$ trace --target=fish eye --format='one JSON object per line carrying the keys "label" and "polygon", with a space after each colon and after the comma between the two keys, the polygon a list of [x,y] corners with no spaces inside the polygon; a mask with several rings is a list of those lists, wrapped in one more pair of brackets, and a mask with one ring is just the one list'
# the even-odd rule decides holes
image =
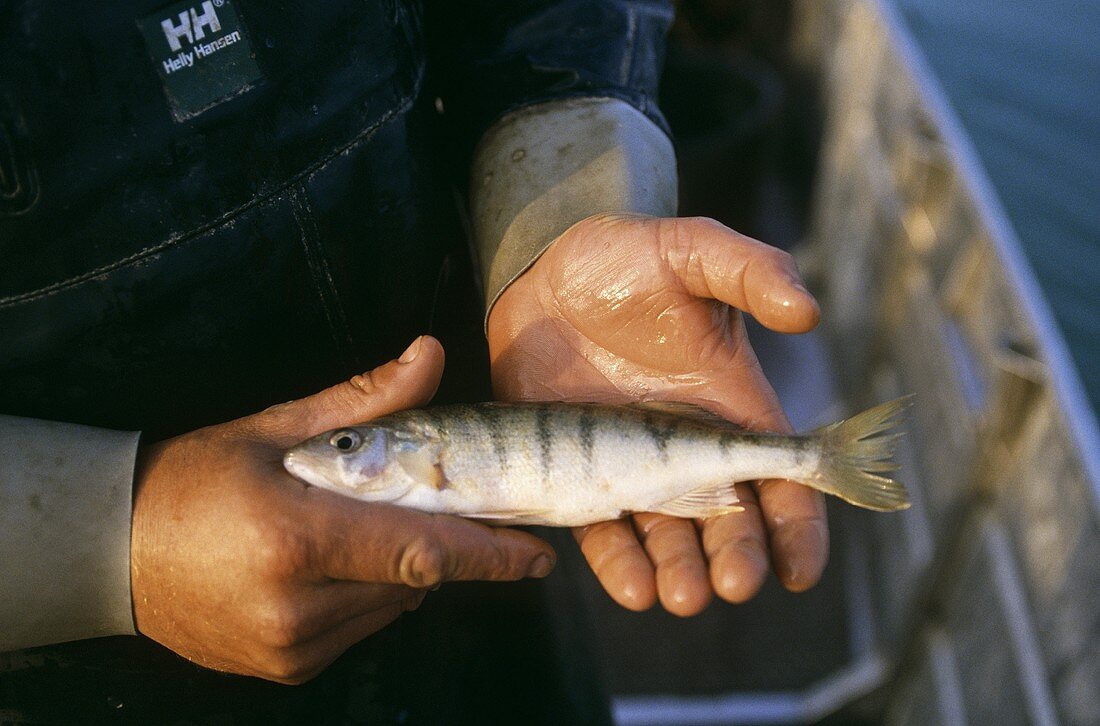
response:
{"label": "fish eye", "polygon": [[346,429],[335,432],[330,438],[329,443],[336,448],[343,452],[348,452],[356,450],[362,444],[362,437],[357,431],[350,429]]}

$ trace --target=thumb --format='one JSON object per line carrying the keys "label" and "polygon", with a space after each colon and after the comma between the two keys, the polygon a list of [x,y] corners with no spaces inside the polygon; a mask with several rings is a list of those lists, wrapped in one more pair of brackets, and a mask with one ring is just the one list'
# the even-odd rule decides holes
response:
{"label": "thumb", "polygon": [[417,338],[399,358],[305,398],[277,405],[251,417],[249,423],[279,446],[289,446],[330,429],[357,424],[392,412],[427,405],[438,387],[444,366],[444,352],[440,343],[433,337],[425,335]]}
{"label": "thumb", "polygon": [[664,256],[689,293],[697,297],[714,298],[750,314],[767,328],[784,333],[802,333],[813,329],[819,321],[820,310],[816,301],[806,289],[793,259],[788,253],[734,231],[714,220],[705,218],[678,218],[670,228],[672,233],[662,240],[665,245]]}

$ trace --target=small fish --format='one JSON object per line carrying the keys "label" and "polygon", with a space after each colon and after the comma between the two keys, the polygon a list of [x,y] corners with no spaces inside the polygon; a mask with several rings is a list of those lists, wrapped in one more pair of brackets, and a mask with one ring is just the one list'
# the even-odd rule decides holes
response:
{"label": "small fish", "polygon": [[747,432],[706,410],[689,404],[654,402],[614,405],[575,403],[485,403],[403,411],[359,425],[327,432],[291,448],[284,457],[285,469],[307,483],[362,500],[391,503],[429,512],[454,514],[498,524],[582,525],[619,518],[635,512],[653,512],[688,518],[706,518],[740,510],[734,482],[774,478],[790,479],[872,510],[893,511],[910,506],[904,486],[881,474],[894,470],[893,447],[901,434],[887,432],[899,422],[909,398],[900,398],[802,436]]}

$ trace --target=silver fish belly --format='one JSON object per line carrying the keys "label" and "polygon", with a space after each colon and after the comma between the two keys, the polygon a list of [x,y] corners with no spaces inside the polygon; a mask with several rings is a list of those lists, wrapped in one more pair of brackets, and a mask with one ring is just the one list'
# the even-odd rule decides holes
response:
{"label": "silver fish belly", "polygon": [[358,426],[328,432],[292,448],[283,459],[288,472],[309,483],[367,501],[382,501],[427,511],[455,514],[501,524],[582,525],[621,517],[633,512],[657,512],[675,516],[705,518],[739,510],[734,483],[767,478],[789,478],[867,508],[891,511],[909,506],[903,486],[880,474],[894,468],[891,458],[896,435],[884,433],[896,423],[907,402],[902,398],[803,436],[786,436],[747,432],[698,407],[686,404],[652,403],[617,405],[562,403],[484,403],[399,412]]}

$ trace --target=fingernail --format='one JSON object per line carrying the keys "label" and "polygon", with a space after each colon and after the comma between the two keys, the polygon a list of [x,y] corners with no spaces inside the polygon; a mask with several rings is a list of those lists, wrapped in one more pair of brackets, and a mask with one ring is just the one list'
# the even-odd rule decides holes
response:
{"label": "fingernail", "polygon": [[423,336],[419,336],[409,346],[398,359],[400,363],[407,364],[413,361],[419,353],[422,345]]}
{"label": "fingernail", "polygon": [[553,568],[554,564],[548,555],[542,554],[537,557],[532,563],[527,573],[527,577],[538,578],[542,578],[547,576]]}

